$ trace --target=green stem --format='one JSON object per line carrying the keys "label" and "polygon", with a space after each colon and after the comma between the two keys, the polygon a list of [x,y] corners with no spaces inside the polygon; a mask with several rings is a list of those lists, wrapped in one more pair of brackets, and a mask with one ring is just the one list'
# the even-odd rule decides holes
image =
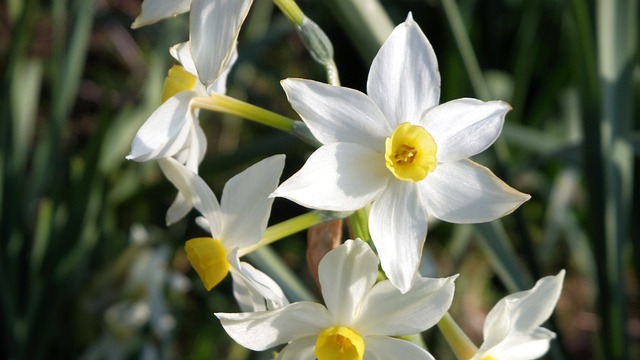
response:
{"label": "green stem", "polygon": [[354,212],[349,218],[349,225],[351,232],[351,236],[354,238],[359,238],[364,241],[369,242],[371,238],[368,228],[368,222],[369,208],[365,207]]}
{"label": "green stem", "polygon": [[471,358],[477,353],[478,349],[454,320],[449,313],[446,313],[443,318],[439,321],[437,325],[440,330],[458,359],[461,360],[466,360]]}
{"label": "green stem", "polygon": [[304,17],[303,13],[294,0],[274,0],[274,2],[291,22],[292,23],[297,26],[299,26],[302,24]]}
{"label": "green stem", "polygon": [[317,147],[321,146],[317,139],[313,136],[306,125],[301,121],[291,119],[265,109],[225,95],[214,93],[209,96],[203,97],[197,97],[192,100],[191,106],[195,108],[205,109],[211,111],[226,113],[234,115],[293,134],[302,140],[313,146]]}
{"label": "green stem", "polygon": [[346,217],[350,215],[350,212],[340,212],[316,210],[284,221],[280,223],[271,226],[267,228],[260,242],[249,247],[242,249],[238,254],[240,257],[283,238],[321,223]]}
{"label": "green stem", "polygon": [[222,94],[214,93],[206,97],[197,97],[192,100],[192,107],[231,114],[287,132],[292,132],[295,121],[286,117],[262,108]]}

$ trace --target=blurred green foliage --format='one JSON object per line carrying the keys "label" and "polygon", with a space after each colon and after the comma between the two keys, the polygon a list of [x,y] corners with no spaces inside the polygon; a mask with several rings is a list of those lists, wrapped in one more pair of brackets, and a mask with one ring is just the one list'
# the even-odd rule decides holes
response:
{"label": "blurred green foliage", "polygon": [[[269,358],[269,353],[254,355],[232,343],[220,327],[212,312],[237,310],[227,282],[207,294],[189,266],[181,246],[187,238],[201,234],[190,218],[167,229],[163,216],[176,192],[152,163],[128,163],[124,159],[136,130],[159,104],[163,80],[170,65],[169,46],[188,38],[186,15],[134,31],[128,28],[139,11],[139,2],[111,0],[11,0],[0,5],[0,222],[0,358],[8,359],[69,358]],[[442,77],[442,101],[463,97],[506,100],[512,105],[501,140],[477,159],[514,187],[532,195],[532,199],[504,220],[478,226],[435,224],[429,229],[424,275],[441,276],[460,272],[452,314],[475,341],[480,341],[483,314],[505,293],[529,287],[535,279],[567,268],[565,289],[552,324],[559,337],[550,356],[557,358],[637,358],[640,354],[638,281],[640,273],[640,230],[638,156],[640,147],[637,1],[479,0],[393,0],[371,1],[379,8],[363,10],[362,2],[348,0],[300,1],[300,8],[323,28],[333,42],[342,85],[364,90],[369,64],[387,33],[411,11],[436,50]],[[324,70],[312,61],[290,24],[269,1],[256,1],[241,32],[238,62],[230,78],[229,95],[295,118],[278,83],[282,79],[296,76],[324,81]],[[255,161],[276,153],[288,154],[284,179],[299,168],[312,148],[289,136],[230,116],[204,113],[201,118],[210,146],[200,172],[217,194],[226,180]],[[274,245],[274,249],[305,283],[312,284],[304,259],[304,233]],[[277,198],[272,217],[274,223],[305,211],[292,203]],[[438,358],[451,358],[437,330],[426,333],[427,345]]]}

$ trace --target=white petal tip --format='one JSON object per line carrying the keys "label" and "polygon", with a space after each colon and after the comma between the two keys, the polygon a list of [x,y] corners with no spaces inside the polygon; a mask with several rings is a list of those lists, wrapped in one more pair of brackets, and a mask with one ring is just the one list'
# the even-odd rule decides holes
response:
{"label": "white petal tip", "polygon": [[406,18],[405,22],[412,23],[414,22],[413,15],[412,17],[412,12],[408,12],[407,18]]}

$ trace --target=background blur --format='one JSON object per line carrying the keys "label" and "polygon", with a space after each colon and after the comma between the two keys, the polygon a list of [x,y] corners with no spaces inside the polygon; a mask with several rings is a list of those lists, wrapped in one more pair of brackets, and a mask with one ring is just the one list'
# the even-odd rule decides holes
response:
{"label": "background blur", "polygon": [[[253,354],[230,341],[212,313],[237,310],[228,280],[207,293],[184,256],[183,244],[187,239],[205,234],[193,224],[193,215],[167,229],[163,217],[176,192],[154,164],[124,161],[135,132],[159,103],[164,78],[173,61],[168,52],[169,46],[188,39],[188,16],[183,15],[134,31],[129,26],[140,11],[140,1],[114,0],[6,0],[0,6],[0,359],[78,358],[89,359],[169,358],[264,359],[272,354]],[[559,335],[549,356],[555,359],[640,358],[640,312],[638,290],[640,267],[640,230],[638,164],[640,149],[637,1],[527,0],[397,0],[363,1],[382,7],[361,12],[357,0],[300,0],[300,8],[324,29],[332,41],[343,85],[364,91],[369,65],[390,27],[403,21],[410,10],[435,49],[442,77],[442,101],[463,97],[504,100],[512,104],[501,139],[475,160],[489,167],[509,184],[533,197],[513,214],[491,224],[473,225],[432,224],[426,244],[423,275],[442,276],[461,273],[451,313],[478,345],[481,341],[484,315],[504,294],[531,287],[535,279],[567,269],[564,291],[550,325]],[[278,82],[288,76],[325,80],[324,70],[312,61],[290,23],[270,1],[256,0],[239,37],[239,59],[229,79],[230,95],[296,119]],[[312,148],[287,135],[234,117],[202,112],[201,121],[209,140],[208,154],[199,171],[217,195],[230,177],[264,157],[281,152],[288,155],[283,179],[299,169]],[[305,262],[305,234],[297,234],[272,246],[289,272],[316,292]],[[425,333],[426,342],[437,359],[453,358],[437,329]],[[275,223],[306,211],[286,200],[276,199],[271,221]]]}

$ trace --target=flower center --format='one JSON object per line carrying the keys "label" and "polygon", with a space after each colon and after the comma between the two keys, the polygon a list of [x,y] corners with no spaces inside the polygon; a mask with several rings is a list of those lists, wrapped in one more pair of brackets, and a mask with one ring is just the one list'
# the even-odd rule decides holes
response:
{"label": "flower center", "polygon": [[429,132],[421,126],[416,125],[412,125],[408,122],[403,122],[394,131],[391,136],[386,139],[385,148],[385,164],[395,177],[401,180],[418,182],[422,180],[426,177],[428,173],[435,170],[437,163],[436,155],[437,147],[433,138]]}
{"label": "flower center", "polygon": [[316,343],[314,353],[318,360],[359,360],[363,359],[364,351],[364,340],[356,331],[344,326],[334,326],[325,329],[319,334]]}
{"label": "flower center", "polygon": [[226,258],[226,253],[225,249],[219,240],[208,237],[201,237],[188,240],[185,245],[185,249],[189,260],[203,282],[207,290],[211,290],[215,286],[223,279],[224,279],[229,271],[229,264]]}
{"label": "flower center", "polygon": [[488,356],[484,356],[481,360],[498,360],[495,357],[487,355]]}
{"label": "flower center", "polygon": [[196,77],[192,74],[185,70],[182,66],[178,65],[174,65],[168,72],[168,74],[164,84],[162,96],[162,102],[164,102],[168,99],[181,91],[190,90],[194,88],[196,81]]}

